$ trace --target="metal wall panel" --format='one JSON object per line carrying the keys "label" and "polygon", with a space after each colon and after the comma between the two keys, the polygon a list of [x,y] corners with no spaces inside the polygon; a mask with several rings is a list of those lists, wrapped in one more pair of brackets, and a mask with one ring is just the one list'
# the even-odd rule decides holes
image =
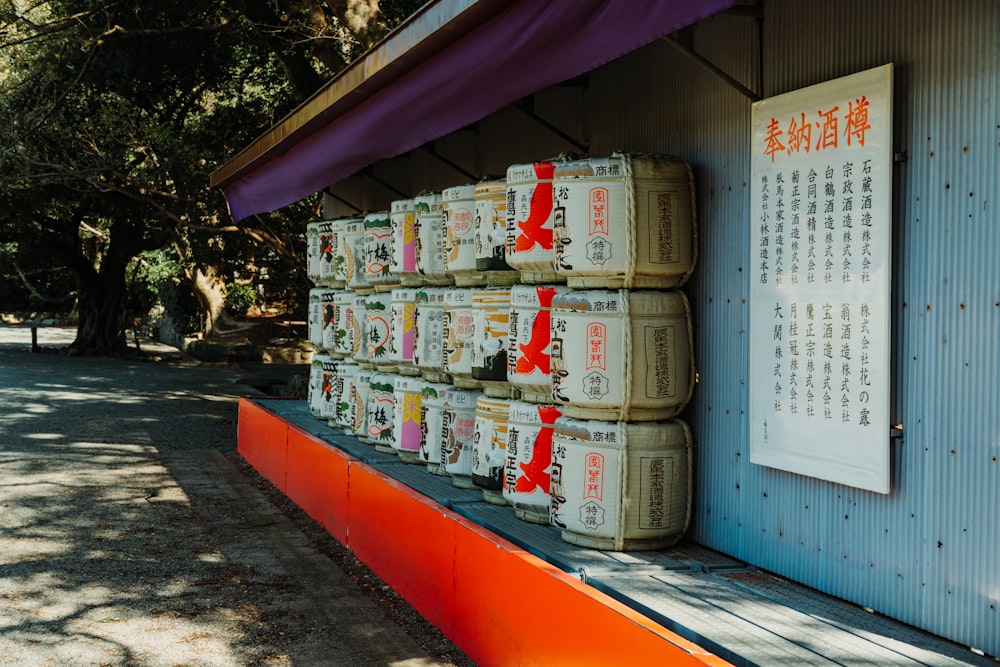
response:
{"label": "metal wall panel", "polygon": [[687,288],[696,319],[696,357],[701,380],[687,414],[698,443],[693,539],[756,565],[995,655],[1000,654],[1000,462],[1000,191],[1000,4],[989,0],[903,2],[765,0],[762,43],[753,18],[721,15],[695,26],[694,48],[748,87],[769,96],[890,62],[896,65],[896,151],[907,154],[895,173],[894,421],[904,424],[905,438],[892,442],[893,493],[884,496],[750,464],[746,383],[749,356],[746,265],[748,261],[749,100],[663,42],[651,45],[591,74],[588,98],[594,155],[618,149],[671,152],[693,163],[699,185],[700,266]]}

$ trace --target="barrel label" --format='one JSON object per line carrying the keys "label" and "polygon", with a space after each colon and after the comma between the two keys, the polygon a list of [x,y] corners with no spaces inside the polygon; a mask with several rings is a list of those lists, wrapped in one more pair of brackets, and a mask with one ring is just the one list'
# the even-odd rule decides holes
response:
{"label": "barrel label", "polygon": [[640,483],[639,496],[644,502],[639,503],[639,527],[643,529],[662,529],[671,527],[671,511],[670,502],[674,494],[669,491],[669,486],[673,481],[674,457],[640,457]]}

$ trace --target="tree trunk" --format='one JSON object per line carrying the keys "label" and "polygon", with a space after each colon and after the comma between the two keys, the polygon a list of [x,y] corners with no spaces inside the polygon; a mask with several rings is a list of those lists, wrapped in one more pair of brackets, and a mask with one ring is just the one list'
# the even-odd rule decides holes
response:
{"label": "tree trunk", "polygon": [[236,324],[230,317],[225,305],[226,291],[226,282],[210,268],[195,267],[188,271],[193,291],[201,304],[205,318],[205,334],[206,338]]}
{"label": "tree trunk", "polygon": [[123,354],[127,347],[125,336],[125,264],[105,260],[100,270],[83,275],[78,274],[78,321],[76,338],[69,347],[69,354],[74,355],[106,355],[117,356]]}

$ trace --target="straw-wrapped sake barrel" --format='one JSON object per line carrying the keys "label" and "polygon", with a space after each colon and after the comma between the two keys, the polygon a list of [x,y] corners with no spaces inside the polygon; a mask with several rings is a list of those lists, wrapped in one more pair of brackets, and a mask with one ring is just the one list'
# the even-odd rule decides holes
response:
{"label": "straw-wrapped sake barrel", "polygon": [[365,277],[367,282],[377,290],[389,290],[400,282],[400,276],[392,272],[391,268],[394,240],[392,230],[391,215],[389,211],[380,211],[367,214],[364,219]]}
{"label": "straw-wrapped sake barrel", "polygon": [[679,420],[644,423],[610,422],[564,418],[556,420],[553,438],[553,461],[551,481],[551,523],[561,528],[563,540],[582,546],[607,550],[653,550],[671,545],[682,537],[689,524],[691,503],[691,434],[686,424]]}
{"label": "straw-wrapped sake barrel", "polygon": [[392,447],[399,456],[402,461],[409,463],[422,463],[420,456],[422,436],[421,421],[421,411],[422,393],[424,382],[421,378],[396,375],[394,381],[394,406]]}
{"label": "straw-wrapped sake barrel", "polygon": [[443,428],[446,391],[454,387],[448,384],[431,382],[424,380],[422,388],[421,407],[421,424],[422,436],[420,452],[420,458],[427,466],[427,470],[432,474],[447,476],[447,472],[442,467],[442,445],[444,438]]}
{"label": "straw-wrapped sake barrel", "polygon": [[574,290],[554,297],[552,303],[552,401],[562,405],[564,414],[576,418],[630,421],[654,421],[674,416],[682,410],[690,398],[694,385],[693,337],[689,305],[685,296],[679,291]]}
{"label": "straw-wrapped sake barrel", "polygon": [[437,192],[421,194],[414,198],[416,220],[417,268],[423,282],[429,285],[448,285],[454,282],[447,272],[444,249],[445,241],[445,228],[441,210],[441,194]]}
{"label": "straw-wrapped sake barrel", "polygon": [[478,286],[486,283],[486,275],[477,271],[476,262],[475,201],[476,185],[469,184],[443,189],[441,207],[445,230],[444,254],[446,271],[453,277],[456,285],[460,287]]}
{"label": "straw-wrapped sake barrel", "polygon": [[491,286],[510,286],[518,281],[520,274],[507,263],[505,250],[507,229],[507,186],[506,179],[482,181],[475,186],[475,267]]}
{"label": "straw-wrapped sake barrel", "polygon": [[483,490],[484,501],[502,506],[508,504],[503,494],[503,473],[506,457],[506,449],[508,433],[508,418],[511,400],[482,396],[477,399],[475,431],[473,444],[471,478],[474,484]]}
{"label": "straw-wrapped sake barrel", "polygon": [[553,211],[554,205],[553,188],[554,162],[546,161],[530,164],[516,164],[509,167],[506,174],[507,190],[505,256],[506,261],[511,268],[519,271],[521,283],[543,283],[566,282],[555,271],[555,250],[553,236]]}
{"label": "straw-wrapped sake barrel", "polygon": [[515,509],[517,518],[534,523],[549,524],[550,486],[552,455],[553,426],[562,413],[557,406],[536,404],[523,401],[512,401],[510,405],[503,477],[503,496]]}
{"label": "straw-wrapped sake barrel", "polygon": [[442,466],[445,472],[452,477],[453,485],[460,488],[477,489],[471,478],[472,468],[472,451],[475,428],[477,399],[483,395],[480,391],[454,388],[445,391],[445,402],[442,427]]}
{"label": "straw-wrapped sake barrel", "polygon": [[393,201],[390,207],[390,219],[393,238],[392,249],[392,259],[390,265],[390,272],[398,276],[402,285],[411,286],[423,285],[423,281],[417,269],[416,220],[413,198]]}
{"label": "straw-wrapped sake barrel", "polygon": [[668,288],[682,285],[694,269],[697,251],[694,214],[695,208],[692,170],[685,162],[670,158],[617,153],[608,158],[591,158],[556,164],[553,181],[555,196],[554,222],[555,270],[572,288]]}
{"label": "straw-wrapped sake barrel", "polygon": [[439,382],[447,380],[443,367],[443,349],[444,345],[443,322],[443,309],[445,289],[427,287],[417,289],[415,297],[416,305],[416,328],[414,338],[414,364],[420,371],[425,380]]}

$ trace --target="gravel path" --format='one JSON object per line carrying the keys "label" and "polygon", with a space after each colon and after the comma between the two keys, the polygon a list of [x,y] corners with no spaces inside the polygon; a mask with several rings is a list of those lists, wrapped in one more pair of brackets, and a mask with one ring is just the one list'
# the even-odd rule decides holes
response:
{"label": "gravel path", "polygon": [[71,330],[40,329],[39,343],[50,352],[31,354],[29,329],[0,326],[0,666],[69,665],[159,666],[330,665],[471,666],[470,661],[340,545],[252,471],[235,452],[237,395],[247,387],[234,384],[244,371],[234,367],[207,367],[180,360],[161,362],[66,357],[50,351],[71,341]]}

